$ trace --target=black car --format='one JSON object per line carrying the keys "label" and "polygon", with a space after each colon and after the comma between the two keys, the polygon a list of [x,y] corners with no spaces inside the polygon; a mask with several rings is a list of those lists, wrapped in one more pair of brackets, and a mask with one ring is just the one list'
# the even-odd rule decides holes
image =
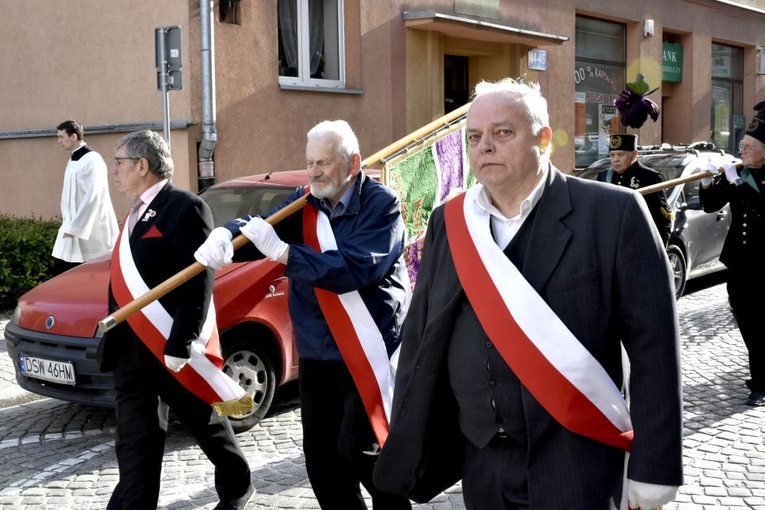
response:
{"label": "black car", "polygon": [[[700,178],[683,184],[679,184],[665,191],[669,205],[675,214],[667,251],[674,273],[676,297],[680,297],[684,292],[687,280],[713,272],[726,269],[718,260],[731,221],[729,208],[727,205],[715,213],[706,213],[702,210],[698,195]],[[709,162],[719,166],[723,163],[740,163],[741,160],[707,142],[699,142],[690,145],[670,146],[665,144],[660,146],[639,147],[639,161],[661,173],[665,181],[691,176],[700,173]],[[610,160],[606,158],[597,161],[575,174],[580,177],[595,180],[600,172],[610,167]]]}

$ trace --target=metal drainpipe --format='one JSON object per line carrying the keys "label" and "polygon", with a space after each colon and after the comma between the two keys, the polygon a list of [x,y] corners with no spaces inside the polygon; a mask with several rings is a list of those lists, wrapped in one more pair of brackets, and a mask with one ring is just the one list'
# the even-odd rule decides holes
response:
{"label": "metal drainpipe", "polygon": [[202,139],[198,151],[198,165],[199,171],[198,184],[199,192],[215,183],[215,173],[213,155],[217,141],[215,90],[213,38],[213,18],[214,0],[200,0],[201,71],[202,117]]}

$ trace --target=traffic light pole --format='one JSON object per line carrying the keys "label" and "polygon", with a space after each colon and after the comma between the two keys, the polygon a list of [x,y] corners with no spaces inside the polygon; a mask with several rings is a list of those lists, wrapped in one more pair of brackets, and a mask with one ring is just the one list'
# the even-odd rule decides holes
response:
{"label": "traffic light pole", "polygon": [[166,47],[165,43],[166,27],[158,27],[156,33],[156,50],[158,59],[161,59],[157,70],[160,89],[162,94],[163,110],[163,136],[170,150],[171,150],[170,128],[169,100],[168,77],[168,62],[166,58]]}
{"label": "traffic light pole", "polygon": [[157,73],[157,85],[162,94],[163,108],[163,135],[169,149],[171,145],[170,115],[169,108],[169,91],[182,89],[182,76],[181,71],[182,67],[181,50],[181,26],[175,25],[158,27],[155,30],[155,65]]}

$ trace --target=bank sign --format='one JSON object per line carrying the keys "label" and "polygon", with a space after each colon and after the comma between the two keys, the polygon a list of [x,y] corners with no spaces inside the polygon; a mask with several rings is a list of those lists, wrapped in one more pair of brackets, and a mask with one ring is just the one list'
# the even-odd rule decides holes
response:
{"label": "bank sign", "polygon": [[662,50],[662,80],[672,82],[682,82],[683,50],[682,45],[664,42]]}

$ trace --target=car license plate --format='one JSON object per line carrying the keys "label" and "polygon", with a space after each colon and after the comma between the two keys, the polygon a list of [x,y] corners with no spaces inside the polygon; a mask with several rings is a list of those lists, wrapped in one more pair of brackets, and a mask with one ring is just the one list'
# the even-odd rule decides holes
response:
{"label": "car license plate", "polygon": [[70,385],[75,385],[75,373],[73,364],[70,362],[64,362],[54,361],[23,355],[20,356],[20,364],[22,375],[43,380]]}

